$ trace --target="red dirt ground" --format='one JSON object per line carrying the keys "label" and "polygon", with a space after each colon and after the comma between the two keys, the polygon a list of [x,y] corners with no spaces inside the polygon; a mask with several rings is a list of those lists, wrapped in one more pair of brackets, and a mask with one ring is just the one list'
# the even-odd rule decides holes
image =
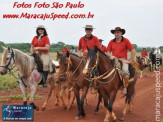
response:
{"label": "red dirt ground", "polygon": [[[128,114],[126,114],[124,122],[155,122],[155,78],[156,80],[155,75],[156,76],[154,72],[149,72],[144,74],[143,78],[138,78],[138,80],[136,84],[136,92],[134,100],[134,108],[132,113]],[[88,105],[84,106],[85,108],[86,113],[86,117],[79,120],[74,119],[77,112],[77,107],[76,102],[75,102],[70,111],[66,111],[63,107],[62,105],[56,106],[54,104],[54,96],[50,97],[49,103],[46,110],[44,111],[34,111],[34,122],[78,122],[76,121],[83,122],[102,122],[105,116],[105,111],[104,107],[99,110],[98,114],[94,114],[94,110],[96,106],[98,97],[94,97],[96,96],[89,93],[88,94],[87,96],[88,100]],[[121,94],[119,90],[113,108],[113,110],[118,118],[120,118],[122,114],[121,115],[124,105],[124,98],[121,98]],[[39,88],[37,92],[38,95],[42,96],[42,99],[36,100],[35,99],[36,106],[37,104],[40,108],[41,107],[45,100],[47,96],[48,90],[48,88]],[[6,102],[0,103],[0,107],[4,104],[22,104],[22,100],[13,100],[13,99]],[[21,94],[21,93],[20,89],[17,89],[12,92],[12,94]],[[163,67],[161,70],[161,86],[163,86],[163,81],[162,83],[163,77]],[[9,93],[3,92],[1,92],[0,95],[2,97],[9,95]],[[161,98],[161,113],[163,113],[163,103]],[[1,113],[2,109],[0,109],[0,122],[2,121],[2,115]],[[163,97],[163,88],[161,88],[161,94]],[[162,114],[162,118],[163,120],[163,116]]]}

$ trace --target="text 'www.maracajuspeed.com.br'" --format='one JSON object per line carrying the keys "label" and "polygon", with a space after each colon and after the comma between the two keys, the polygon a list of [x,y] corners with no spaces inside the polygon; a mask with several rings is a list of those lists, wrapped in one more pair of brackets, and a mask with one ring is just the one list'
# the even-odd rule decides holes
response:
{"label": "text 'www.maracajuspeed.com.br'", "polygon": [[29,19],[40,19],[44,20],[49,19],[55,20],[56,19],[87,19],[85,18],[89,19],[90,17],[90,19],[94,17],[94,14],[90,14],[92,13],[90,12],[87,14],[70,14],[70,12],[69,12],[65,14],[55,14],[54,12],[49,14],[48,13],[40,14],[32,14],[28,13],[14,14],[3,14],[3,18],[6,19],[18,19],[22,18]]}

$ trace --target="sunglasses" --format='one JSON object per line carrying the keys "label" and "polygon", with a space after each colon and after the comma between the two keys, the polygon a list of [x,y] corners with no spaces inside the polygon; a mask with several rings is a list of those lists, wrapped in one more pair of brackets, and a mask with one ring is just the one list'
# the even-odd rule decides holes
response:
{"label": "sunglasses", "polygon": [[92,30],[93,29],[89,28],[84,29],[87,31],[87,30],[92,31]]}
{"label": "sunglasses", "polygon": [[38,28],[38,30],[44,30],[44,28]]}

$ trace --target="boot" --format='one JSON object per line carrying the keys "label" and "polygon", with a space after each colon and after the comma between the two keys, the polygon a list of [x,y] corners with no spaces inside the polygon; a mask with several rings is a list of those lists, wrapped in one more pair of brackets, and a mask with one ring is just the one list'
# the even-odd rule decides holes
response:
{"label": "boot", "polygon": [[46,82],[48,74],[48,71],[43,71],[43,81],[42,85],[44,88],[47,87],[47,83]]}
{"label": "boot", "polygon": [[124,77],[123,79],[124,81],[124,87],[122,92],[125,96],[127,93],[127,91],[129,78]]}

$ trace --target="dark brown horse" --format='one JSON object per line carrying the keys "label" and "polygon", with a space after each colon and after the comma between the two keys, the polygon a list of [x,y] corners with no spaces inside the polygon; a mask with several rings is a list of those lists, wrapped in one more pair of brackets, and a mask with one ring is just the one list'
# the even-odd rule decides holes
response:
{"label": "dark brown horse", "polygon": [[[88,91],[89,85],[90,82],[85,79],[82,72],[84,68],[86,61],[85,59],[78,56],[74,54],[68,52],[66,53],[61,53],[63,54],[58,53],[57,56],[59,60],[59,66],[60,66],[57,77],[58,77],[58,83],[60,82],[67,81],[71,82],[73,85],[74,94],[75,94],[78,107],[78,113],[75,118],[75,119],[79,119],[81,117],[79,116],[85,117],[85,111],[83,106],[85,97],[86,97]],[[82,89],[82,95],[80,98],[80,89]]]}
{"label": "dark brown horse", "polygon": [[[106,108],[106,115],[104,121],[108,121],[111,116],[115,121],[117,119],[113,111],[113,104],[116,97],[117,92],[120,88],[124,86],[119,74],[117,70],[114,65],[114,62],[108,58],[108,56],[99,49],[96,47],[92,49],[88,49],[87,60],[86,65],[83,71],[83,74],[90,77],[90,75],[93,76],[92,80],[94,81],[90,84],[92,84],[93,88],[98,89],[99,93],[101,94],[104,101],[104,105]],[[120,120],[124,120],[124,116],[126,113],[128,105],[129,107],[130,112],[132,109],[132,99],[134,95],[135,89],[135,85],[137,78],[136,71],[134,75],[130,75],[130,80],[129,85],[127,89],[127,93],[125,103],[125,107],[123,111],[123,116]],[[130,68],[132,67],[130,66],[129,66]],[[109,99],[109,104],[108,102]]]}

